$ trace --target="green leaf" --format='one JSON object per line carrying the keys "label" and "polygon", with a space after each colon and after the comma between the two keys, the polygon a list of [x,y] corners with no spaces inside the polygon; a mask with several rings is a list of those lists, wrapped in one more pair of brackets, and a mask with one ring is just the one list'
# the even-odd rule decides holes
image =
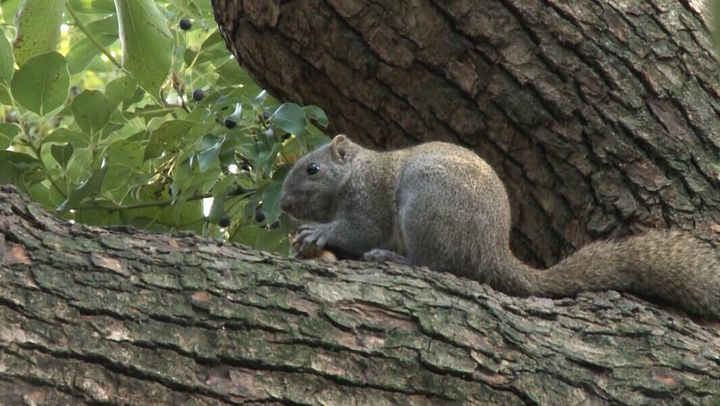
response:
{"label": "green leaf", "polygon": [[12,99],[10,95],[10,90],[9,85],[3,82],[0,82],[0,105],[8,105],[12,104]]}
{"label": "green leaf", "polygon": [[269,149],[264,148],[258,152],[257,156],[255,160],[255,169],[259,171],[265,172],[269,172],[276,162],[276,158],[278,153],[282,148],[282,144],[278,143],[272,143]]}
{"label": "green leaf", "polygon": [[43,140],[44,143],[65,143],[69,142],[76,148],[81,148],[89,146],[89,137],[85,134],[79,131],[75,130],[71,130],[67,128],[58,128]]}
{"label": "green leaf", "polygon": [[63,212],[72,208],[77,207],[77,205],[90,196],[97,195],[101,190],[104,178],[108,168],[107,162],[104,158],[99,169],[94,170],[91,176],[77,188],[72,191],[68,197],[56,210],[58,212]]}
{"label": "green leaf", "polygon": [[186,66],[190,66],[194,59],[197,55],[197,52],[189,48],[186,48],[183,52],[183,60]]}
{"label": "green leaf", "polygon": [[252,106],[256,108],[260,106],[264,103],[267,98],[268,95],[266,90],[261,90],[251,101]]}
{"label": "green leaf", "polygon": [[51,153],[54,159],[59,163],[62,168],[65,168],[74,151],[72,144],[67,143],[63,145],[53,144],[51,146]]}
{"label": "green leaf", "polygon": [[246,82],[248,78],[247,72],[239,65],[235,59],[228,59],[214,70],[219,76],[218,82],[222,84],[230,86]]}
{"label": "green leaf", "polygon": [[167,21],[152,0],[115,0],[115,5],[119,21],[119,31],[123,52],[123,66],[130,71],[140,86],[153,96],[158,97],[160,89],[167,77],[172,63],[173,39],[167,25]]}
{"label": "green leaf", "polygon": [[324,128],[328,126],[329,122],[327,117],[324,111],[320,107],[313,105],[303,106],[303,108],[305,115],[308,120],[314,120],[319,125]]}
{"label": "green leaf", "polygon": [[11,46],[4,33],[0,29],[0,81],[10,83],[13,75],[14,65],[14,58]]}
{"label": "green leaf", "polygon": [[19,180],[23,179],[23,175],[28,175],[35,171],[42,170],[42,163],[38,160],[28,155],[16,152],[4,150],[0,150],[0,184],[10,183],[19,184]]}
{"label": "green leaf", "polygon": [[[73,74],[81,72],[88,68],[94,58],[102,52],[96,43],[85,35],[82,39],[71,42],[71,47],[66,57],[68,64],[69,72]],[[107,48],[118,39],[118,26],[116,17],[113,10],[113,15],[88,23],[85,28],[88,34],[99,44],[103,47]]]}
{"label": "green leaf", "polygon": [[277,181],[281,183],[284,182],[285,179],[292,168],[292,164],[284,164],[275,169],[272,175],[272,179],[273,181]]}
{"label": "green leaf", "polygon": [[102,92],[95,90],[85,90],[73,99],[71,108],[76,122],[81,129],[90,135],[98,132],[108,123],[111,112],[111,107],[107,98]]}
{"label": "green leaf", "polygon": [[201,18],[201,9],[193,1],[187,0],[170,0],[171,3],[181,11],[184,15],[189,16],[195,18]]}
{"label": "green leaf", "polygon": [[217,224],[222,217],[226,215],[225,208],[225,195],[221,194],[213,198],[213,202],[208,216],[208,221]]}
{"label": "green leaf", "polygon": [[267,251],[278,252],[285,248],[287,251],[288,237],[288,229],[279,229],[267,230],[261,229],[262,233],[259,234],[253,245],[255,249]]}
{"label": "green leaf", "polygon": [[206,18],[212,18],[213,14],[213,10],[211,2],[208,2],[204,0],[191,0],[190,2],[197,8],[202,16]]}
{"label": "green leaf", "polygon": [[59,107],[64,103],[68,95],[69,81],[69,74],[65,58],[57,52],[52,52],[30,58],[14,75],[11,82],[11,90],[14,97],[20,105],[42,116]]}
{"label": "green leaf", "polygon": [[14,165],[19,168],[23,168],[31,165],[39,164],[39,161],[35,158],[26,154],[10,151],[2,150],[4,151],[0,151],[0,161],[5,161],[10,163]]}
{"label": "green leaf", "polygon": [[100,133],[102,139],[106,141],[109,137],[113,136],[117,137],[117,136],[125,131],[131,132],[133,130],[125,124],[124,120],[120,123],[114,122],[110,122],[106,125],[105,125]]}
{"label": "green leaf", "polygon": [[143,160],[151,159],[160,156],[162,152],[175,152],[183,135],[190,131],[195,124],[191,122],[182,120],[173,120],[171,121],[166,121],[151,134],[149,143],[144,152]]}
{"label": "green leaf", "polygon": [[263,202],[262,206],[267,218],[267,222],[270,223],[274,222],[280,215],[280,211],[279,202],[282,189],[282,181],[272,181],[266,187],[263,194]]}
{"label": "green leaf", "polygon": [[72,157],[67,164],[66,172],[66,176],[71,183],[77,184],[88,177],[88,173],[92,172],[91,162],[92,156],[90,147],[80,148],[76,145],[74,145],[75,150]]}
{"label": "green leaf", "polygon": [[[75,219],[78,223],[92,225],[123,224],[133,225],[132,220],[128,221],[127,216],[120,212],[109,212],[106,210],[101,210],[86,208],[87,209],[77,210],[75,215]],[[146,221],[151,222],[156,219],[151,218]],[[136,215],[136,210],[132,213]]]}
{"label": "green leaf", "polygon": [[22,3],[20,11],[16,17],[17,33],[14,44],[14,54],[18,65],[22,67],[30,58],[56,50],[60,37],[60,26],[62,22],[62,16],[65,5],[65,0],[43,1],[26,1]]}
{"label": "green leaf", "polygon": [[105,92],[110,102],[111,106],[118,106],[121,102],[132,99],[137,89],[137,85],[134,79],[129,76],[122,76],[113,80],[106,85]]}
{"label": "green leaf", "polygon": [[106,150],[106,154],[112,163],[112,165],[124,166],[125,167],[132,170],[141,170],[143,163],[142,155],[137,152],[142,150],[142,146],[147,137],[147,133],[145,131],[141,131],[133,135],[117,141],[110,144]]}
{"label": "green leaf", "polygon": [[304,130],[306,125],[304,109],[295,103],[284,103],[273,113],[269,119],[270,122],[280,128],[292,134],[301,134]]}
{"label": "green leaf", "polygon": [[[148,182],[148,176],[142,172],[129,168],[125,165],[117,165],[114,159],[117,154],[109,155],[108,156],[112,163],[108,165],[108,170],[103,182],[102,195],[93,200],[101,198],[110,198],[116,202],[124,201],[129,203],[131,198],[130,194],[142,187]],[[148,199],[157,201],[161,198],[158,194]]]}
{"label": "green leaf", "polygon": [[[169,119],[168,115],[178,113],[174,109],[155,104],[147,104],[141,107],[136,107],[133,112],[127,112],[126,116],[129,120],[140,116],[145,122],[158,118]],[[123,107],[127,109],[132,104],[127,101],[123,103]],[[145,94],[145,92],[139,88],[137,90]],[[135,98],[131,98],[131,100]]]}
{"label": "green leaf", "polygon": [[37,183],[31,186],[27,189],[27,193],[33,201],[41,204],[46,207],[56,207],[66,198],[59,193],[48,181],[44,183]]}
{"label": "green leaf", "polygon": [[0,0],[0,9],[2,9],[3,19],[4,17],[5,22],[11,23],[13,22],[18,10],[20,7],[21,0]]}
{"label": "green leaf", "polygon": [[143,100],[146,94],[146,92],[141,88],[136,86],[136,90],[130,98],[123,100],[123,108],[126,109],[132,105],[139,102]]}
{"label": "green leaf", "polygon": [[10,83],[13,75],[14,67],[14,58],[11,46],[3,31],[0,29],[0,104],[12,104],[12,99],[9,93]]}
{"label": "green leaf", "polygon": [[209,134],[207,134],[201,138],[199,145],[200,150],[197,154],[198,165],[200,172],[204,172],[213,165],[217,166],[218,162],[218,157],[225,137]]}
{"label": "green leaf", "polygon": [[69,0],[69,6],[75,11],[80,13],[93,14],[105,14],[114,13],[115,9],[112,3],[107,0]]}
{"label": "green leaf", "polygon": [[224,40],[217,30],[215,31],[205,39],[201,45],[195,62],[196,67],[220,58],[227,60],[230,58]]}
{"label": "green leaf", "polygon": [[20,133],[21,129],[17,124],[11,123],[0,123],[0,150],[5,150],[12,143],[15,136]]}

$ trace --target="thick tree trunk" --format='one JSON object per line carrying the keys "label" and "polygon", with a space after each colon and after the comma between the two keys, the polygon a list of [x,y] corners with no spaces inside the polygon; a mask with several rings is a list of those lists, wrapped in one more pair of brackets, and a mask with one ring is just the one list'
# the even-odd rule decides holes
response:
{"label": "thick tree trunk", "polygon": [[385,146],[432,140],[448,140],[470,146],[490,162],[506,182],[514,207],[514,249],[523,259],[547,266],[590,240],[635,232],[642,228],[678,226],[718,240],[720,233],[720,81],[701,1],[627,0],[604,1],[586,0],[573,1],[503,0],[453,1],[416,0],[380,2],[366,0],[213,0],[216,16],[230,49],[261,83],[282,99],[321,105],[331,118],[333,131],[346,133],[366,144]]}
{"label": "thick tree trunk", "polygon": [[477,403],[500,404],[651,404],[674,401],[711,404],[720,399],[720,331],[627,296],[609,292],[561,300],[511,298],[473,282],[426,270],[351,262],[331,263],[293,261],[190,235],[153,235],[126,228],[105,229],[67,223],[50,215],[7,185],[0,188],[0,404],[75,404],[83,401],[122,404],[204,404],[253,402],[303,404],[428,404]]}

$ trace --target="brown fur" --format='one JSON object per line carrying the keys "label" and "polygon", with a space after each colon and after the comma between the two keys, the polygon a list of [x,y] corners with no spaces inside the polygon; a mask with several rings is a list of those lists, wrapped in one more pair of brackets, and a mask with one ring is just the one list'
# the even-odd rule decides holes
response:
{"label": "brown fur", "polygon": [[[720,255],[707,245],[683,233],[654,231],[619,242],[599,242],[588,245],[551,268],[543,271],[532,269],[515,258],[508,247],[511,224],[508,198],[502,182],[487,163],[469,150],[447,143],[434,142],[396,151],[380,152],[363,148],[339,134],[331,143],[312,152],[298,161],[286,179],[281,200],[281,207],[294,217],[315,222],[301,227],[297,239],[300,245],[332,246],[374,261],[392,261],[428,267],[485,282],[497,289],[512,295],[557,297],[570,296],[582,291],[615,289],[664,300],[696,315],[720,319]],[[306,170],[311,163],[319,165],[319,172],[312,175]]]}

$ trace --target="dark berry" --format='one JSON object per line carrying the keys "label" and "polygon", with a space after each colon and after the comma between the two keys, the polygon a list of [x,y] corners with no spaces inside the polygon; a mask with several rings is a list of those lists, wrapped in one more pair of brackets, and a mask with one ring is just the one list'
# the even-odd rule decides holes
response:
{"label": "dark berry", "polygon": [[270,113],[266,111],[267,112],[263,112],[263,118],[264,120],[268,120],[269,119],[271,115]]}
{"label": "dark berry", "polygon": [[205,92],[201,89],[195,89],[192,93],[192,98],[196,101],[201,101],[205,96]]}
{"label": "dark berry", "polygon": [[186,31],[192,28],[192,22],[187,18],[182,18],[179,23],[179,28],[185,31]]}
{"label": "dark berry", "polygon": [[266,217],[264,212],[261,210],[256,210],[255,214],[255,218],[256,222],[260,223],[264,221]]}
{"label": "dark berry", "polygon": [[270,227],[271,229],[275,229],[279,227],[280,225],[280,224],[279,220],[277,220],[271,224]]}
{"label": "dark berry", "polygon": [[230,217],[227,215],[223,215],[218,221],[218,225],[223,228],[225,228],[229,226],[230,224]]}
{"label": "dark berry", "polygon": [[232,129],[236,127],[237,123],[236,121],[229,118],[226,118],[224,121],[224,126],[229,129]]}

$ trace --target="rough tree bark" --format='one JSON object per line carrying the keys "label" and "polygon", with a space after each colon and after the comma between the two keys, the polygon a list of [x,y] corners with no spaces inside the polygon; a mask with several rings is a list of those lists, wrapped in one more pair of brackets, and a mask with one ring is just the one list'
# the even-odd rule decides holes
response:
{"label": "rough tree bark", "polygon": [[625,295],[609,292],[561,300],[509,298],[477,283],[426,270],[348,262],[339,263],[299,262],[189,235],[153,235],[126,228],[99,228],[67,223],[50,215],[8,186],[0,186],[0,404],[76,404],[84,401],[117,404],[215,404],[219,403],[360,404],[396,403],[401,404],[656,404],[661,401],[712,404],[720,398],[720,329],[704,326]]}
{"label": "rough tree bark", "polygon": [[720,86],[718,64],[714,58],[702,0],[580,1],[500,0],[454,1],[417,0],[380,2],[368,0],[213,0],[216,17],[231,52],[262,84],[281,99],[322,106],[332,120],[332,132],[346,132],[362,142],[383,147],[432,140],[449,140],[473,148],[500,173],[511,195],[514,215],[513,249],[526,261],[546,266],[591,240],[632,233],[646,227],[691,229],[705,238],[720,240]]}

